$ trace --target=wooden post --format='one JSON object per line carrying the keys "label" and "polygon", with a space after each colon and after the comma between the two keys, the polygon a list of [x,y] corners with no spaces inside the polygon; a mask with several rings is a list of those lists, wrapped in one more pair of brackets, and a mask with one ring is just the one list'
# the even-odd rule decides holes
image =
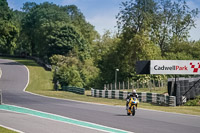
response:
{"label": "wooden post", "polygon": [[130,89],[129,86],[129,78],[128,81],[128,91]]}
{"label": "wooden post", "polygon": [[153,87],[155,91],[155,80],[153,78]]}
{"label": "wooden post", "polygon": [[160,80],[158,80],[159,87],[160,89]]}
{"label": "wooden post", "polygon": [[149,84],[149,89],[151,93],[152,90],[152,83],[150,79]]}
{"label": "wooden post", "polygon": [[142,86],[144,89],[144,84],[146,83],[142,82]]}
{"label": "wooden post", "polygon": [[125,89],[124,86],[124,80],[123,83],[123,91]]}

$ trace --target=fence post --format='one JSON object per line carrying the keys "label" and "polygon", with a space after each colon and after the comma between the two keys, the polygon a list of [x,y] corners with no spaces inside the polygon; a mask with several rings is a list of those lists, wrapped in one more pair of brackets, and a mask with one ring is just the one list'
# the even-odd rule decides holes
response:
{"label": "fence post", "polygon": [[104,90],[108,89],[106,88],[106,84],[104,84]]}
{"label": "fence post", "polygon": [[152,90],[152,83],[150,79],[149,84],[149,89],[151,93]]}
{"label": "fence post", "polygon": [[123,91],[124,89],[124,80],[123,82]]}
{"label": "fence post", "polygon": [[106,90],[102,90],[102,96],[100,97],[105,98],[105,94]]}
{"label": "fence post", "polygon": [[91,88],[91,94],[94,98],[94,90],[95,89]]}
{"label": "fence post", "polygon": [[129,78],[128,81],[128,91],[130,89],[129,86]]}
{"label": "fence post", "polygon": [[155,83],[155,80],[153,78],[153,87],[155,91],[155,85],[156,87]]}
{"label": "fence post", "polygon": [[158,80],[159,89],[161,87],[160,82],[160,80]]}

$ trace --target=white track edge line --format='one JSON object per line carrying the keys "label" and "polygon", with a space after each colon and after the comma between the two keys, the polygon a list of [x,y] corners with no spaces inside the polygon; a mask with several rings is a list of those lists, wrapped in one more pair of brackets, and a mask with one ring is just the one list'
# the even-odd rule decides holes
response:
{"label": "white track edge line", "polygon": [[14,131],[20,133],[25,133],[21,131],[7,126],[5,126],[1,124],[0,125],[1,127]]}

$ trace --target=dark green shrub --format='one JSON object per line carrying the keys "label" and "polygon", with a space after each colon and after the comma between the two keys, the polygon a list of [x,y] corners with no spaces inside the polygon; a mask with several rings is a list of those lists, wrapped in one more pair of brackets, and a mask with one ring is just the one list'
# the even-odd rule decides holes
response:
{"label": "dark green shrub", "polygon": [[200,106],[200,96],[198,96],[193,100],[190,100],[188,101],[183,105],[188,106]]}

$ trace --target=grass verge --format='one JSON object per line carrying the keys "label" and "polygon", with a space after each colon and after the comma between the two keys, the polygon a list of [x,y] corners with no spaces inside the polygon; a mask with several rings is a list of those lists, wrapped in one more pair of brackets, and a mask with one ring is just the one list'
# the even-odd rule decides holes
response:
{"label": "grass verge", "polygon": [[10,130],[6,128],[0,126],[0,133],[17,133],[17,132]]}
{"label": "grass verge", "polygon": [[[9,58],[27,66],[29,70],[30,74],[30,81],[28,86],[26,90],[27,91],[42,95],[53,97],[75,100],[89,102],[111,105],[114,105],[125,106],[125,101],[123,100],[112,99],[98,98],[92,97],[88,94],[91,92],[87,91],[86,95],[80,95],[68,92],[58,91],[54,91],[53,89],[52,76],[52,72],[48,71],[45,71],[43,67],[41,67],[36,63],[32,60],[22,59],[13,58]],[[200,115],[200,106],[185,106],[169,107],[153,105],[148,103],[140,103],[139,108],[149,109],[162,111],[169,112],[181,113],[185,114]]]}

